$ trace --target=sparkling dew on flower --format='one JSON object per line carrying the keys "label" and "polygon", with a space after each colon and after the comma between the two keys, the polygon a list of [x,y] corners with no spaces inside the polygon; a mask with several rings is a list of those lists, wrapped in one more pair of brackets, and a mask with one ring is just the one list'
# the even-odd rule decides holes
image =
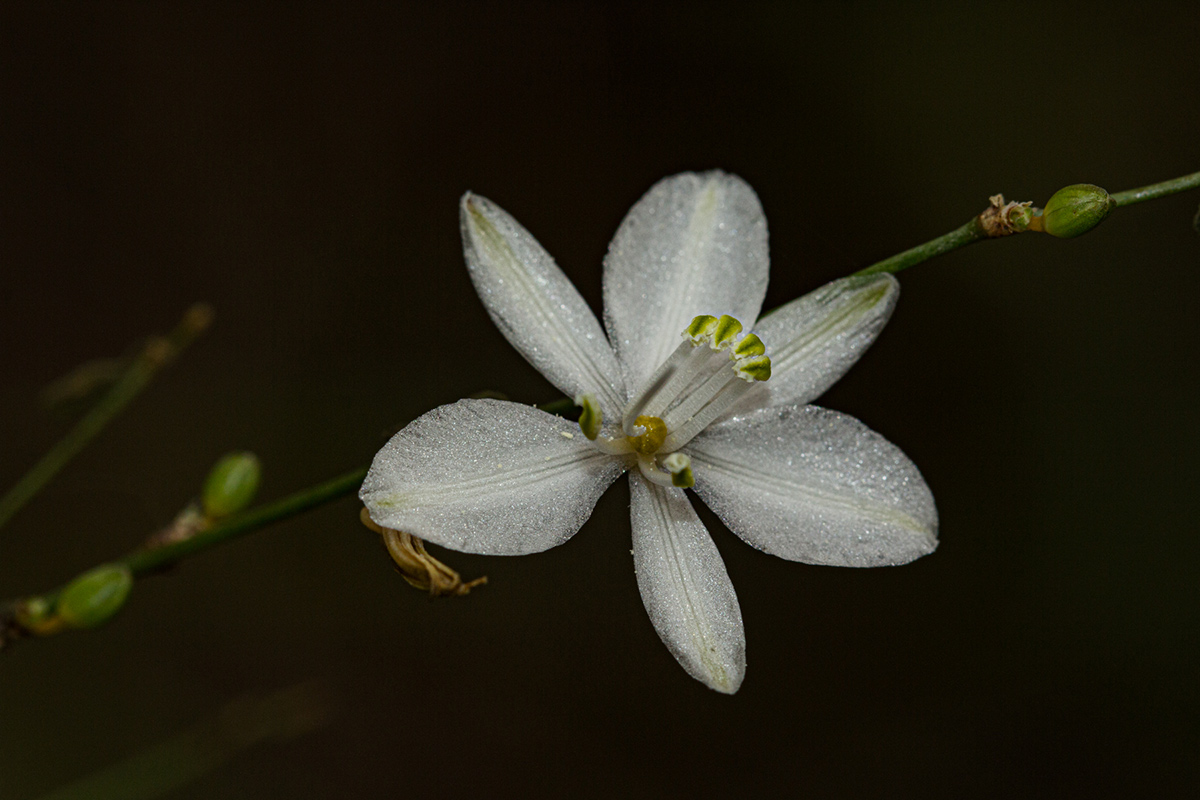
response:
{"label": "sparkling dew on flower", "polygon": [[578,531],[607,487],[626,471],[630,476],[634,563],[640,592],[655,630],[686,671],[712,688],[730,694],[739,688],[745,671],[745,641],[738,600],[719,553],[686,495],[690,487],[739,538],[768,553],[804,563],[861,567],[904,564],[936,548],[937,516],[933,498],[918,470],[899,449],[851,417],[809,404],[849,369],[885,325],[898,297],[898,282],[887,274],[837,280],[759,319],[768,270],[766,221],[754,191],[736,176],[712,172],[672,176],[656,184],[626,215],[604,263],[605,330],[551,257],[511,216],[484,198],[468,193],[460,206],[467,269],[492,319],[517,351],[583,409],[577,425],[529,406],[497,400],[465,400],[433,410],[403,429],[377,454],[360,494],[373,521],[449,548],[472,553],[513,555],[538,552],[562,543]]}

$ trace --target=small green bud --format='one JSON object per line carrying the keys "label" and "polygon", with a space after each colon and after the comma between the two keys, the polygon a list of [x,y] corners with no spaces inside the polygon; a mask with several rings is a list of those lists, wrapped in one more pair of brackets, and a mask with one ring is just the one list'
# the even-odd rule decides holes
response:
{"label": "small green bud", "polygon": [[1023,203],[1013,203],[1007,214],[1007,220],[1014,232],[1022,232],[1028,229],[1034,215],[1030,202]]}
{"label": "small green bud", "polygon": [[132,587],[133,577],[128,567],[118,564],[110,564],[97,567],[77,577],[64,589],[57,602],[57,614],[67,626],[78,628],[91,628],[106,622],[122,607]]}
{"label": "small green bud", "polygon": [[252,452],[227,454],[216,463],[206,479],[202,496],[202,503],[205,514],[211,518],[225,517],[246,507],[253,500],[258,488],[261,471],[260,462]]}
{"label": "small green bud", "polygon": [[1054,236],[1061,238],[1073,238],[1088,232],[1102,222],[1117,204],[1103,188],[1090,184],[1077,184],[1062,188],[1051,197],[1044,210],[1041,219],[1041,229]]}

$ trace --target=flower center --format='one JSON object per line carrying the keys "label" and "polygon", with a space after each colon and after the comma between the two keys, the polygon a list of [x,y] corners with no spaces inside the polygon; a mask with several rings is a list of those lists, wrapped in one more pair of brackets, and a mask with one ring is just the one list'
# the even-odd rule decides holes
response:
{"label": "flower center", "polygon": [[697,316],[682,334],[684,340],[627,405],[622,416],[620,436],[603,435],[603,414],[593,395],[587,394],[574,399],[582,409],[579,424],[585,436],[604,452],[635,458],[644,477],[658,484],[686,488],[694,485],[689,456],[676,451],[737,403],[757,382],[769,380],[772,367],[764,345],[755,333],[740,335],[744,326],[733,317]]}

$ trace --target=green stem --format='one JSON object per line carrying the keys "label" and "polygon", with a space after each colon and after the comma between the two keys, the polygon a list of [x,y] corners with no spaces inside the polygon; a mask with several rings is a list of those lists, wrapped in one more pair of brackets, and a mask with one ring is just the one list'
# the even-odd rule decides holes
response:
{"label": "green stem", "polygon": [[367,468],[359,468],[328,481],[254,510],[241,514],[186,539],[150,549],[136,550],[117,562],[128,567],[135,577],[143,577],[169,567],[186,558],[245,535],[275,522],[289,518],[352,493],[358,489],[367,473]]}
{"label": "green stem", "polygon": [[886,272],[895,273],[934,257],[988,238],[979,218],[975,217],[960,227],[937,238],[876,263],[853,274],[857,276]]}
{"label": "green stem", "polygon": [[146,387],[154,375],[192,342],[207,326],[211,318],[211,311],[207,306],[197,305],[187,311],[178,326],[164,339],[155,337],[143,350],[109,390],[84,416],[67,435],[54,445],[0,500],[0,528],[8,521],[75,456],[124,408]]}
{"label": "green stem", "polygon": [[[164,570],[187,558],[226,543],[277,522],[287,519],[355,492],[366,476],[367,468],[363,467],[254,510],[233,517],[186,539],[159,546],[139,548],[121,558],[105,563],[115,566],[126,566],[135,578],[142,578]],[[55,606],[64,586],[39,595],[29,596],[0,606],[0,650],[11,640],[31,633],[21,621],[19,608],[37,606],[52,610]]]}
{"label": "green stem", "polygon": [[[193,783],[249,748],[273,740],[284,740],[313,731],[328,724],[336,712],[336,698],[328,688],[316,682],[305,682],[266,695],[241,697],[223,706],[217,713],[193,726],[92,774],[77,780],[43,796],[40,800],[148,800],[161,797]],[[75,767],[74,763],[63,763],[64,773]]]}
{"label": "green stem", "polygon": [[[275,522],[283,520],[355,492],[361,485],[368,471],[368,467],[361,467],[330,480],[249,512],[243,513],[184,540],[153,548],[136,550],[118,562],[128,567],[135,577],[142,577],[161,570],[197,553],[207,550]],[[574,407],[574,402],[565,398],[538,406],[547,412],[559,414],[571,411]]]}
{"label": "green stem", "polygon": [[1135,189],[1124,191],[1111,195],[1118,207],[1158,198],[1193,189],[1200,188],[1200,171],[1192,174]]}
{"label": "green stem", "polygon": [[[978,216],[962,226],[933,240],[917,246],[853,273],[853,275],[867,275],[884,272],[895,273],[932,258],[976,242],[991,238],[1000,238],[1001,234],[989,235]],[[1166,196],[1200,187],[1200,171],[1192,174],[1111,195],[1118,207]]]}
{"label": "green stem", "polygon": [[[246,535],[274,523],[300,514],[353,493],[360,487],[368,471],[368,467],[360,467],[316,486],[301,491],[275,502],[233,517],[185,539],[158,546],[140,548],[107,564],[127,567],[135,578],[142,578],[164,570],[192,556]],[[27,597],[0,606],[0,650],[9,641],[31,633],[21,624],[17,610],[23,606],[37,605],[53,609],[64,586],[41,594]],[[538,406],[549,413],[568,414],[575,408],[572,400],[564,398]]]}

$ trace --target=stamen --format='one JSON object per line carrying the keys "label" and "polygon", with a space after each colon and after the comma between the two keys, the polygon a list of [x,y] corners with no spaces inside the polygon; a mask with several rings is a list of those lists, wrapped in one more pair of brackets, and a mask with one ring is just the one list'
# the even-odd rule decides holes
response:
{"label": "stamen", "polygon": [[700,315],[694,318],[682,335],[691,339],[693,344],[698,345],[710,339],[719,322],[717,318],[710,315]]}
{"label": "stamen", "polygon": [[723,315],[718,321],[716,328],[713,332],[711,346],[713,350],[723,350],[732,344],[734,338],[743,330],[743,326],[737,319],[727,315]]}
{"label": "stamen", "polygon": [[[631,451],[638,453],[639,469],[652,481],[666,486],[666,473],[672,475],[673,486],[691,486],[693,481],[688,458],[682,455],[662,464],[668,469],[665,474],[649,457],[655,454],[672,454],[736,403],[755,382],[768,380],[771,374],[771,361],[760,338],[751,332],[740,336],[744,326],[729,314],[718,318],[702,315],[695,317],[682,334],[684,340],[658,369],[637,396],[628,404],[622,418],[622,430]],[[719,355],[726,351],[732,365]],[[698,349],[706,341],[709,348]],[[744,383],[736,385],[739,377]]]}
{"label": "stamen", "polygon": [[642,390],[628,405],[622,419],[622,429],[627,436],[635,437],[641,435],[644,431],[638,429],[636,419],[641,416],[650,402],[657,398],[664,386],[678,370],[679,364],[687,358],[694,347],[690,342],[686,341],[679,345],[673,353],[658,369]]}
{"label": "stamen", "polygon": [[[671,410],[666,417],[666,424],[670,433],[659,450],[664,453],[671,453],[683,446],[702,430],[727,411],[757,382],[769,380],[771,373],[770,357],[764,355],[754,355],[737,359],[728,373],[722,371],[714,375],[675,409]],[[753,342],[745,350],[753,352],[756,348]],[[743,383],[736,383],[734,378],[741,378]],[[736,356],[737,348],[730,356]]]}
{"label": "stamen", "polygon": [[574,398],[574,403],[582,409],[579,421],[580,428],[587,439],[595,441],[601,429],[603,420],[603,412],[594,394],[586,393]]}
{"label": "stamen", "polygon": [[672,484],[678,488],[691,488],[695,482],[691,467],[691,458],[683,453],[672,453],[661,461],[663,466],[672,476]]}
{"label": "stamen", "polygon": [[666,487],[674,487],[673,479],[674,477],[671,473],[658,469],[654,459],[650,456],[640,455],[638,458],[638,466],[641,473],[646,479],[658,485]]}
{"label": "stamen", "polygon": [[[579,421],[580,428],[585,436],[602,452],[615,455],[627,455],[633,452],[634,448],[632,443],[626,437],[614,438],[601,434],[603,419],[603,413],[593,393],[587,393],[577,396],[574,400],[575,404],[582,409]],[[661,443],[661,435],[658,442]]]}
{"label": "stamen", "polygon": [[673,431],[690,419],[711,401],[730,383],[738,377],[735,365],[729,365],[718,370],[693,391],[686,395],[678,405],[673,408],[669,409],[664,419],[667,425],[668,430]]}
{"label": "stamen", "polygon": [[742,358],[765,355],[766,351],[765,346],[759,337],[753,333],[749,333],[740,340],[733,348],[733,356],[737,358]]}
{"label": "stamen", "polygon": [[672,428],[659,451],[661,453],[672,453],[685,445],[700,432],[729,409],[753,387],[752,382],[740,382],[731,380],[732,385],[728,385],[716,398],[683,423]]}
{"label": "stamen", "polygon": [[771,373],[771,359],[763,354],[751,357],[738,359],[734,366],[738,377],[750,383],[769,380]]}
{"label": "stamen", "polygon": [[[659,367],[641,391],[628,405],[622,419],[622,428],[627,436],[639,436],[644,432],[637,429],[637,418],[644,415],[659,416],[671,400],[664,404],[656,404],[661,397],[673,399],[703,369],[711,364],[713,353],[708,350],[696,349],[703,343],[713,341],[714,333],[721,330],[722,321],[729,319],[740,330],[740,323],[730,317],[723,317],[719,320],[709,315],[702,315],[694,318],[690,325],[682,333],[684,340]],[[725,330],[733,327],[726,323]]]}

